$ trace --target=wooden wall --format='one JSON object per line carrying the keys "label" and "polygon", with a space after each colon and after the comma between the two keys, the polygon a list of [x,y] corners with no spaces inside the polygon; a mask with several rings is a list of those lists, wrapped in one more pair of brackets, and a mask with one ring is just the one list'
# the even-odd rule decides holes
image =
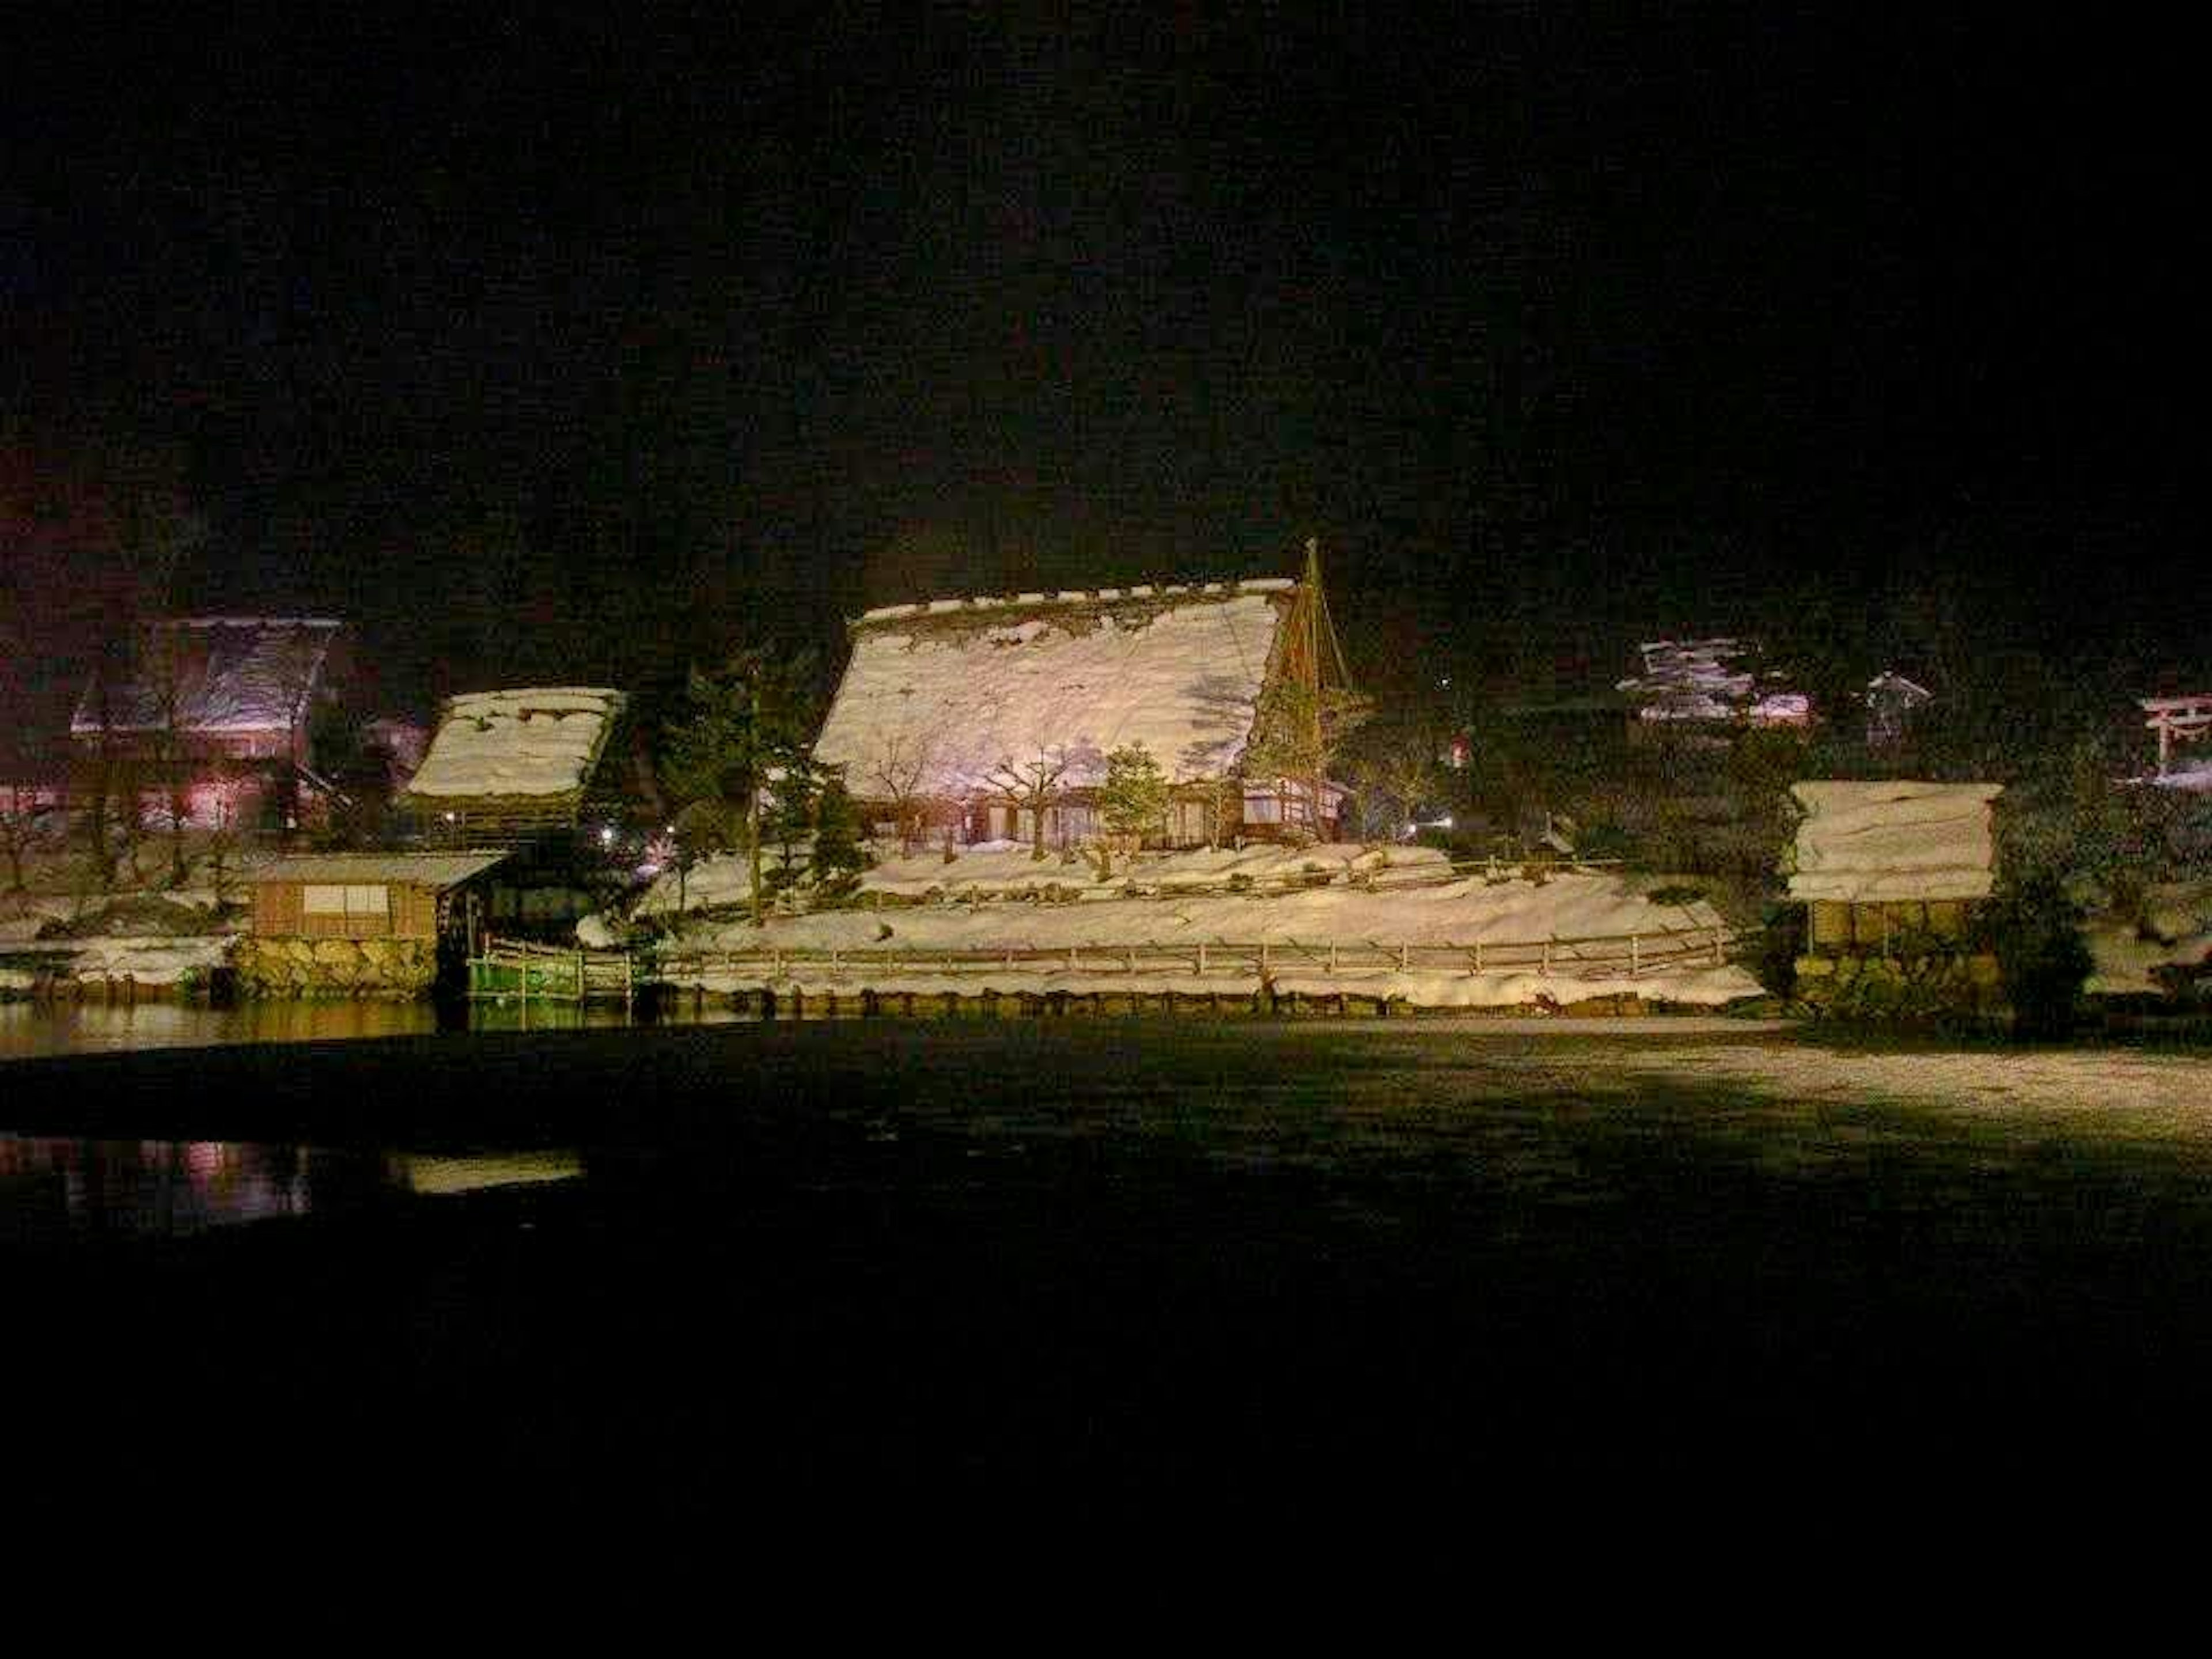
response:
{"label": "wooden wall", "polygon": [[388,913],[382,921],[357,916],[308,915],[305,913],[302,883],[264,882],[254,885],[252,931],[256,937],[331,938],[396,937],[432,940],[437,934],[437,892],[433,889],[411,884],[387,883]]}

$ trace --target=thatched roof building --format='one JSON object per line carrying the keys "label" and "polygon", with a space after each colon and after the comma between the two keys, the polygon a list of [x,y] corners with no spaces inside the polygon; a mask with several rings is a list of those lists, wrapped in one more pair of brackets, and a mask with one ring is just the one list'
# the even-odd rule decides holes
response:
{"label": "thatched roof building", "polygon": [[127,676],[89,685],[74,713],[70,734],[82,744],[164,735],[192,752],[305,762],[308,715],[317,696],[325,690],[332,651],[343,624],[331,618],[208,616],[162,619],[141,629]]}
{"label": "thatched roof building", "polygon": [[399,803],[428,822],[451,818],[472,840],[574,826],[626,701],[622,692],[606,688],[554,687],[514,689],[466,694],[447,699],[428,750]]}
{"label": "thatched roof building", "polygon": [[1794,899],[1857,903],[1985,899],[1993,889],[1995,857],[1991,803],[2002,789],[2001,784],[1894,781],[1801,781],[1790,792],[1805,811],[1790,857],[1788,894]]}
{"label": "thatched roof building", "polygon": [[873,610],[851,623],[852,655],[816,749],[818,760],[843,768],[850,789],[866,803],[927,801],[957,814],[962,839],[1029,838],[1018,803],[1003,799],[1008,770],[1051,763],[1057,799],[1047,838],[1065,843],[1096,830],[1089,805],[1115,749],[1142,744],[1191,807],[1171,816],[1169,840],[1206,841],[1220,828],[1194,799],[1206,789],[1227,795],[1232,822],[1280,822],[1285,779],[1245,779],[1243,764],[1270,683],[1318,669],[1300,660],[1309,583],[1271,579],[938,600]]}

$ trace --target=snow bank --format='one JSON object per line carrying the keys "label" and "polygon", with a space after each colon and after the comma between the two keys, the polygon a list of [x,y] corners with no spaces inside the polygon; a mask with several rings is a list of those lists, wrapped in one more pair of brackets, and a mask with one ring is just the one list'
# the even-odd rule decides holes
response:
{"label": "snow bank", "polygon": [[618,948],[626,941],[626,930],[604,915],[595,914],[580,918],[576,925],[575,934],[577,943],[587,949],[596,950]]}
{"label": "snow bank", "polygon": [[[1562,1006],[1594,999],[1636,997],[1654,1003],[1716,1007],[1760,995],[1759,984],[1739,967],[1709,966],[1669,973],[1582,978],[1518,971],[1462,975],[1435,973],[1308,973],[1274,976],[1276,994],[1312,999],[1336,996],[1395,1001],[1414,1007],[1481,1009]],[[1001,996],[1031,994],[1249,997],[1261,989],[1257,975],[993,971],[988,974],[955,975],[905,971],[831,977],[817,971],[787,975],[774,988],[811,997],[857,995],[863,988],[883,996],[979,996],[988,990]],[[717,994],[759,990],[760,976],[710,972],[684,977],[683,986]]]}
{"label": "snow bank", "polygon": [[2166,990],[2153,975],[2160,968],[2196,968],[2212,961],[2212,881],[2154,886],[2148,894],[2143,927],[2139,929],[2133,921],[2111,917],[2093,918],[2081,930],[2094,963],[2085,989],[2093,995],[2157,995]]}
{"label": "snow bank", "polygon": [[[885,616],[856,631],[853,654],[816,750],[823,763],[844,766],[856,794],[882,793],[871,773],[892,757],[922,768],[917,793],[962,795],[982,787],[993,767],[1056,752],[1069,763],[1063,786],[1085,788],[1102,782],[1109,750],[1141,742],[1174,780],[1220,776],[1237,763],[1246,745],[1281,612],[1271,592],[1208,591],[1112,610],[1096,595],[1070,595],[1085,606],[1045,603],[1026,618],[999,605],[987,627],[950,617],[916,627],[904,616]],[[966,608],[955,601],[932,603],[930,612]]]}
{"label": "snow bank", "polygon": [[66,972],[79,980],[132,977],[138,984],[173,984],[188,974],[199,974],[225,964],[235,936],[204,935],[195,937],[157,938],[98,938],[82,941]]}
{"label": "snow bank", "polygon": [[[1259,945],[1462,946],[1641,936],[1656,952],[1662,934],[1710,937],[1726,925],[1708,902],[1660,906],[1620,874],[1582,872],[1535,882],[1465,879],[1399,890],[1331,885],[1262,896],[1212,894],[1066,904],[941,905],[882,912],[839,911],[773,920],[757,930],[748,921],[690,927],[680,945],[705,951],[889,949],[1085,951],[1132,945]],[[1317,994],[1402,996],[1419,1006],[1500,1006],[1540,1000],[1540,993],[1562,1002],[1614,994],[1717,1004],[1759,994],[1757,982],[1738,968],[1712,964],[1703,951],[1674,963],[1655,963],[1631,980],[1618,960],[1578,965],[1572,948],[1559,949],[1549,976],[1518,967],[1478,975],[1449,971],[1320,973],[1321,963],[1286,957],[1276,965],[1278,987]],[[901,966],[869,974],[874,988],[1069,988],[1074,983],[1110,990],[1251,990],[1257,981],[1218,973],[1182,980],[1170,973],[1056,972],[1037,963],[963,975],[920,974]],[[696,981],[711,989],[739,989],[738,982],[709,975]]]}
{"label": "snow bank", "polygon": [[458,696],[449,700],[435,737],[408,787],[409,795],[436,798],[560,795],[581,787],[624,701],[620,692],[605,688],[532,688]]}
{"label": "snow bank", "polygon": [[1823,781],[1795,784],[1790,791],[1806,811],[1790,856],[1790,895],[1793,899],[1863,902],[1975,899],[1991,892],[1995,855],[1990,805],[2002,786],[1985,783],[1951,784],[1899,781],[1869,782]]}

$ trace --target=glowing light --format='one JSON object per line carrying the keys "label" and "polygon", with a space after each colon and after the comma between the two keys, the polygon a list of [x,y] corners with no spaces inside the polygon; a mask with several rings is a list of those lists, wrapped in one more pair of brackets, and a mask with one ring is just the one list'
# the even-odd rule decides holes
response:
{"label": "glowing light", "polygon": [[611,827],[602,827],[599,833],[599,838],[603,847],[611,847],[615,838],[614,831]]}

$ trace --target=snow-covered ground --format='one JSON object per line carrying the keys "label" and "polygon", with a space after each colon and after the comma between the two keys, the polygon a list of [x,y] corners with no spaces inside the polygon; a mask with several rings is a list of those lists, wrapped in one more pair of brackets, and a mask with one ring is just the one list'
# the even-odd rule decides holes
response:
{"label": "snow-covered ground", "polygon": [[[72,952],[65,974],[80,981],[131,978],[140,986],[173,985],[189,974],[204,974],[208,969],[224,965],[235,935],[210,934],[185,937],[96,937],[84,939],[52,942],[52,949]],[[29,988],[29,975],[24,973],[22,989]]]}
{"label": "snow-covered ground", "polygon": [[2164,989],[2151,977],[2153,969],[2166,966],[2193,967],[2212,960],[2212,882],[2160,885],[2150,890],[2144,927],[2140,930],[2132,920],[2094,916],[2082,928],[2095,965],[2086,988],[2092,995],[2159,994]]}
{"label": "snow-covered ground", "polygon": [[[1423,1006],[1512,1006],[1624,995],[1714,1006],[1760,994],[1752,975],[1703,952],[1629,975],[1625,960],[1577,964],[1571,948],[1557,951],[1548,975],[1533,960],[1478,973],[1415,962],[1410,973],[1370,966],[1330,973],[1320,955],[1332,941],[1343,948],[1487,945],[1638,936],[1655,957],[1664,939],[1710,939],[1726,924],[1709,902],[1660,905],[1648,896],[1660,883],[1607,872],[1574,872],[1545,880],[1467,878],[1373,891],[1343,881],[1362,851],[1345,848],[1331,884],[1273,893],[1172,892],[1145,897],[1084,894],[1081,902],[941,903],[883,910],[843,910],[773,919],[759,929],[746,921],[695,921],[683,930],[675,946],[704,951],[871,950],[1074,951],[1074,969],[1027,963],[990,973],[995,990],[1243,992],[1258,988],[1258,972],[1195,971],[1199,944],[1279,946],[1272,977],[1279,993],[1394,997]],[[1120,973],[1102,958],[1083,964],[1080,953],[1133,945],[1188,946],[1194,951],[1191,973]],[[950,975],[878,967],[868,971],[869,987],[888,992],[983,988],[976,973]],[[743,988],[760,977],[708,970],[684,974],[684,982],[714,991]],[[1203,859],[1218,881],[1226,854],[1185,855],[1158,863],[1194,879]],[[1004,853],[981,854],[975,881],[1000,880]],[[800,985],[832,983],[825,963],[795,969]],[[1294,866],[1315,860],[1316,848],[1291,854],[1264,849]],[[917,878],[896,865],[877,873],[902,885]],[[938,886],[951,870],[938,860]],[[835,981],[856,989],[848,974]]]}

